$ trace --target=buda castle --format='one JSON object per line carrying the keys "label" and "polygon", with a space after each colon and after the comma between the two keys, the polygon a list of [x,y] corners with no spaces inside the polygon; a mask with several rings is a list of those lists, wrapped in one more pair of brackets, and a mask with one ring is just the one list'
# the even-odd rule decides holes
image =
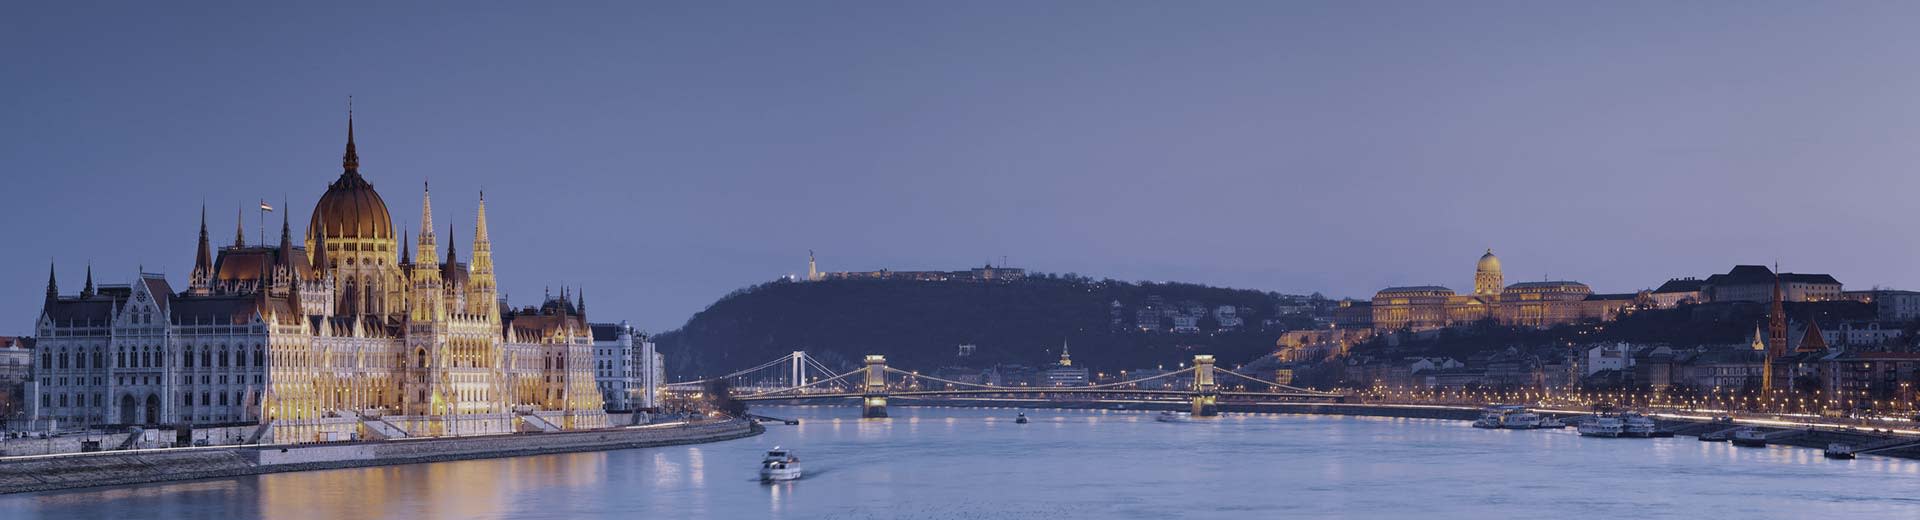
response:
{"label": "buda castle", "polygon": [[1586,321],[1609,321],[1625,310],[1647,299],[1646,294],[1595,294],[1587,285],[1573,281],[1524,282],[1505,285],[1500,260],[1489,250],[1477,261],[1473,293],[1460,295],[1445,286],[1418,286],[1392,287],[1378,291],[1371,300],[1372,328],[1377,331],[1420,331],[1469,324],[1489,319],[1503,325],[1541,328]]}
{"label": "buda castle", "polygon": [[195,257],[185,291],[176,291],[162,274],[140,273],[132,284],[94,286],[90,267],[81,291],[64,295],[50,271],[44,306],[36,323],[38,363],[28,403],[33,418],[72,427],[110,425],[207,426],[259,425],[249,441],[270,436],[281,442],[349,438],[385,438],[598,428],[608,424],[594,379],[592,337],[581,295],[548,297],[539,305],[512,309],[498,293],[483,193],[475,216],[469,261],[462,261],[450,227],[444,246],[435,230],[430,193],[424,190],[421,226],[414,238],[396,230],[382,197],[360,173],[350,116],[342,171],[315,205],[303,237],[296,240],[284,215],[278,244],[247,244],[242,233],[216,251],[209,240],[204,207]]}

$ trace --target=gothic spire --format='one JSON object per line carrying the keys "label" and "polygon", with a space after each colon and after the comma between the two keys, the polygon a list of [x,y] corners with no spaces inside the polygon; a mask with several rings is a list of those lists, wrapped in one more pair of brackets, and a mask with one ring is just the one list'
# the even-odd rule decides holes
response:
{"label": "gothic spire", "polygon": [[324,278],[329,268],[326,239],[327,231],[323,222],[321,229],[314,232],[314,251],[311,252],[312,276],[317,280]]}
{"label": "gothic spire", "polygon": [[[282,234],[279,249],[279,253],[278,262],[280,266],[288,269],[288,275],[293,275],[294,266],[292,260],[292,250],[289,220],[287,212],[283,211]],[[283,207],[286,205],[283,200]]]}
{"label": "gothic spire", "polygon": [[56,300],[58,296],[58,289],[55,271],[55,264],[50,258],[49,275],[46,291],[46,297],[49,302]]}
{"label": "gothic spire", "polygon": [[576,312],[580,315],[585,316],[584,289],[582,289],[576,293]]}
{"label": "gothic spire", "polygon": [[84,285],[79,296],[83,299],[91,298],[95,293],[90,261],[86,267],[86,273]]}
{"label": "gothic spire", "polygon": [[401,264],[412,264],[412,254],[411,256],[412,247],[410,235],[410,230],[403,230],[402,251]]}
{"label": "gothic spire", "polygon": [[347,133],[347,140],[343,157],[343,172],[357,175],[357,170],[359,162],[354,139],[352,102],[350,95],[349,100],[349,113]]}
{"label": "gothic spire", "polygon": [[199,239],[197,246],[196,258],[194,262],[194,268],[196,276],[210,276],[211,272],[212,259],[206,215],[206,208],[203,203],[201,218]]}
{"label": "gothic spire", "polygon": [[457,262],[457,247],[456,236],[453,225],[449,223],[449,243],[447,249],[447,256],[446,263],[450,265]]}
{"label": "gothic spire", "polygon": [[244,241],[244,209],[237,209],[236,214],[236,231],[234,247],[243,247],[246,245]]}

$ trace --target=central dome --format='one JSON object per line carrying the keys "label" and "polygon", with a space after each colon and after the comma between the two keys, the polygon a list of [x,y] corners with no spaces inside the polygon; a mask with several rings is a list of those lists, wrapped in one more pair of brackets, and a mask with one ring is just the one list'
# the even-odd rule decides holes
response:
{"label": "central dome", "polygon": [[1488,249],[1486,253],[1478,260],[1477,267],[1477,271],[1484,272],[1496,272],[1501,270],[1501,264],[1497,257]]}
{"label": "central dome", "polygon": [[340,178],[331,184],[314,208],[308,230],[309,239],[318,238],[323,231],[327,240],[346,239],[391,239],[396,236],[392,227],[390,214],[383,200],[370,184],[355,171],[350,170],[342,174]]}
{"label": "central dome", "polygon": [[349,117],[348,137],[343,160],[343,172],[337,180],[330,184],[327,191],[318,201],[312,214],[307,233],[310,244],[324,233],[325,239],[375,239],[392,240],[395,236],[390,215],[384,201],[373,188],[357,171],[358,159],[353,136],[352,121]]}

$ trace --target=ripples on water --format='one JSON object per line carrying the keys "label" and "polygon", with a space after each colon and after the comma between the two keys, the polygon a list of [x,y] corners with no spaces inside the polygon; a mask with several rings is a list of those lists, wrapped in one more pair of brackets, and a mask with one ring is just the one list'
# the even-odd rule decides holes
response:
{"label": "ripples on water", "polygon": [[[1236,415],[1190,424],[1158,423],[1145,412],[1029,411],[1032,424],[1015,425],[1012,410],[893,407],[893,420],[861,420],[850,406],[760,409],[769,415],[803,418],[802,426],[771,425],[766,435],[716,444],[296,473],[117,488],[0,496],[0,519],[65,518],[196,519],[772,518],[925,519],[1123,518],[1731,518],[1920,518],[1920,462],[1869,456],[1853,461],[1826,461],[1817,450],[1784,447],[1745,449],[1683,437],[1670,439],[1590,439],[1571,431],[1485,431],[1457,421],[1286,415]],[[797,451],[808,471],[802,480],[766,485],[755,480],[760,454],[776,444]]]}

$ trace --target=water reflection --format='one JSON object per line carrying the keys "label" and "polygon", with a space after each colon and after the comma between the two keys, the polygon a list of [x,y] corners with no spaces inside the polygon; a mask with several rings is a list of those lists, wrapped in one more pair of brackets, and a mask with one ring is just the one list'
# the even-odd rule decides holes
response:
{"label": "water reflection", "polygon": [[[860,420],[857,408],[819,407],[772,411],[803,419],[798,426],[773,425],[764,436],[704,445],[298,473],[93,490],[0,496],[0,518],[280,519],[436,518],[985,518],[1354,517],[1488,518],[1516,511],[1579,511],[1582,516],[1774,518],[1816,513],[1837,518],[1920,517],[1905,491],[1920,488],[1920,462],[1869,456],[1853,461],[1826,461],[1816,450],[1781,447],[1754,449],[1682,439],[1591,439],[1571,431],[1485,431],[1458,422],[1418,419],[1241,414],[1193,424],[1160,424],[1147,412],[1029,410],[1030,425],[1015,425],[1015,411],[894,407],[894,420]],[[808,474],[798,481],[764,484],[757,481],[758,459],[775,444],[794,449],[806,461]]]}

